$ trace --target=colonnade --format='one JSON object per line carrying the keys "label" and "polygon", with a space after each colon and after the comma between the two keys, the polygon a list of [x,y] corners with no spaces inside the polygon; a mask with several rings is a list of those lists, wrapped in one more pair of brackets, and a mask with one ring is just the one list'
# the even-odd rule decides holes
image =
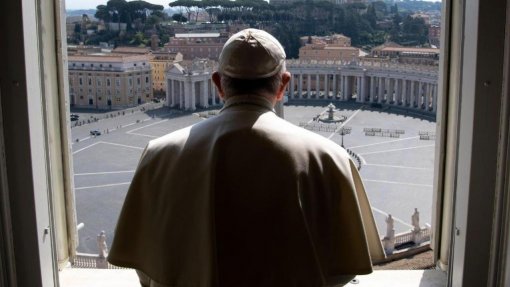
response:
{"label": "colonnade", "polygon": [[289,99],[311,100],[318,99],[334,99],[344,101],[352,101],[364,103],[376,103],[390,105],[396,105],[409,108],[425,110],[435,113],[437,106],[437,77],[428,73],[421,75],[417,73],[408,74],[403,71],[396,73],[384,71],[372,71],[363,68],[355,69],[343,69],[336,66],[330,68],[324,67],[307,69],[291,66],[287,68],[292,75],[287,91]]}
{"label": "colonnade", "polygon": [[220,104],[218,96],[209,74],[203,74],[199,77],[192,75],[180,75],[176,77],[167,77],[166,81],[167,85],[166,92],[166,104],[171,107],[176,107],[187,110],[194,110],[197,108],[207,108],[212,105],[213,106]]}
{"label": "colonnade", "polygon": [[[286,67],[292,75],[286,93],[290,100],[312,101],[318,99],[326,99],[364,103],[373,103],[398,106],[435,113],[437,108],[438,87],[437,82],[437,67],[431,66],[396,64],[387,64],[379,62],[317,62],[307,62],[296,60],[289,60]],[[202,70],[198,72],[193,71],[185,72],[182,68],[178,69],[174,68],[166,72],[166,80],[167,86],[166,93],[168,106],[189,110],[194,110],[199,107],[206,108],[212,105],[219,105],[220,101],[211,79],[211,71]]]}

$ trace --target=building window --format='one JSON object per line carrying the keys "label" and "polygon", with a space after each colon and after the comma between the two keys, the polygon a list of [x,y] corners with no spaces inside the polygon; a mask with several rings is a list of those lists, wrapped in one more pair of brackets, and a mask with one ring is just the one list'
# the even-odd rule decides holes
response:
{"label": "building window", "polygon": [[108,77],[106,80],[106,84],[108,87],[111,86],[111,81]]}
{"label": "building window", "polygon": [[149,83],[149,77],[146,77],[145,79],[145,83]]}
{"label": "building window", "polygon": [[82,86],[83,84],[83,80],[80,76],[79,81],[79,85]]}

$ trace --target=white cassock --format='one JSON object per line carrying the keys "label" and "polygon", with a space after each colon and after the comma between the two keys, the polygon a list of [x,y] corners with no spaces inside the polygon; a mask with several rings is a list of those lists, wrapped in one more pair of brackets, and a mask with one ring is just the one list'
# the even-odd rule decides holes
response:
{"label": "white cassock", "polygon": [[384,254],[364,188],[357,170],[346,151],[337,144],[321,136],[298,127],[276,116],[267,100],[254,96],[238,96],[229,99],[218,116],[151,141],[143,154],[125,200],[115,233],[114,239],[108,259],[112,264],[140,270],[153,280],[152,286],[197,287],[282,287],[293,286],[312,287],[333,284],[337,276],[372,273],[372,260],[384,258]]}

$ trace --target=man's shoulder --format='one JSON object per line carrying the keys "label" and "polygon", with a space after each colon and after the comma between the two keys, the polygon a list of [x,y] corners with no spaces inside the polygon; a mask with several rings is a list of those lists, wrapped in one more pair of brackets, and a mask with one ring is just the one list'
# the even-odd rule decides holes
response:
{"label": "man's shoulder", "polygon": [[266,123],[266,127],[269,132],[276,135],[276,140],[281,144],[287,145],[301,151],[306,150],[327,152],[344,156],[348,155],[345,149],[333,141],[323,136],[295,125],[285,120],[278,118],[278,120]]}
{"label": "man's shoulder", "polygon": [[187,126],[189,127],[182,128],[150,141],[147,147],[147,150],[153,152],[161,150],[165,148],[169,148],[184,145],[189,136],[192,126]]}

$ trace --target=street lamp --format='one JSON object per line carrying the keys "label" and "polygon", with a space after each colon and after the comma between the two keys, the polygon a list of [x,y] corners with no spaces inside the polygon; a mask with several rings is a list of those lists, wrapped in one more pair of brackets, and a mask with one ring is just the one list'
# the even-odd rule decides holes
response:
{"label": "street lamp", "polygon": [[344,135],[350,134],[352,129],[353,128],[349,127],[344,126],[337,130],[339,131],[336,132],[342,136],[341,145],[343,148],[344,146]]}

